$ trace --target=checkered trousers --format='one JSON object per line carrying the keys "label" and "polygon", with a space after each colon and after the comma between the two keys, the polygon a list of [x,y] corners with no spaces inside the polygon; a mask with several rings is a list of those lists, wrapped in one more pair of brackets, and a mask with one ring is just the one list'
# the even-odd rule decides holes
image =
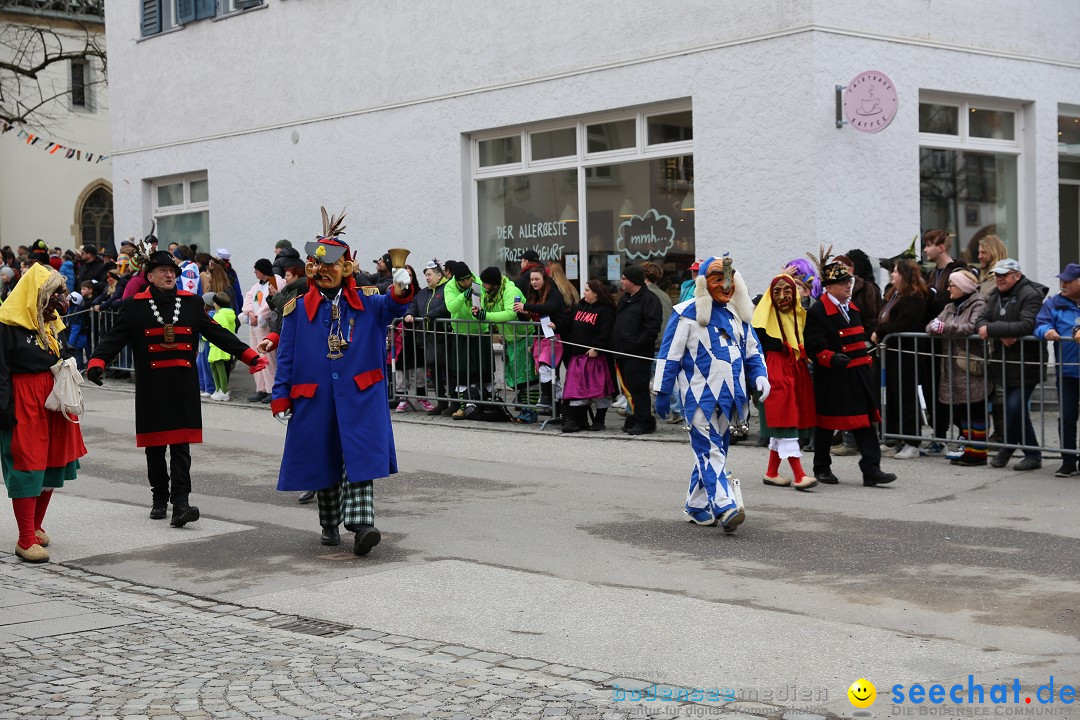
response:
{"label": "checkered trousers", "polygon": [[341,482],[330,488],[317,491],[317,496],[320,524],[324,527],[336,527],[343,522],[346,530],[353,531],[357,525],[374,525],[374,504],[373,481],[355,483],[349,482],[343,474]]}

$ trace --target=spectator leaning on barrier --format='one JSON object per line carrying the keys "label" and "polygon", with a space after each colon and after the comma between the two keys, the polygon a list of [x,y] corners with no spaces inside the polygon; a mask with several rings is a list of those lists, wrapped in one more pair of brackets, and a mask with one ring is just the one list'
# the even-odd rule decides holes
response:
{"label": "spectator leaning on barrier", "polygon": [[[437,396],[446,397],[445,340],[443,334],[448,328],[439,325],[436,321],[450,316],[445,303],[445,287],[447,280],[437,259],[433,259],[425,265],[423,272],[426,283],[416,293],[406,312],[404,322],[417,328],[422,334],[424,365],[429,379]],[[439,415],[449,407],[447,401],[439,400],[434,404],[424,398],[420,403],[426,413],[433,416]],[[425,381],[424,392],[426,394],[427,385]]]}
{"label": "spectator leaning on barrier", "polygon": [[[515,302],[513,306],[519,317],[535,322],[548,322],[557,328],[563,323],[566,310],[564,298],[553,281],[543,268],[533,268],[530,272],[530,287],[524,303]],[[547,338],[542,330],[538,330],[534,340],[531,344],[531,355],[532,369],[538,373],[540,382],[540,406],[546,406],[551,409],[551,415],[555,415],[553,398],[556,373],[561,361],[563,349],[557,332],[552,338]]]}
{"label": "spectator leaning on barrier", "polygon": [[1057,277],[1060,282],[1060,293],[1046,299],[1038,313],[1034,335],[1041,339],[1055,342],[1056,368],[1060,410],[1059,435],[1062,451],[1062,464],[1054,475],[1058,477],[1069,477],[1077,474],[1077,425],[1080,408],[1080,345],[1067,339],[1080,336],[1080,264],[1069,263]]}
{"label": "spectator leaning on barrier", "polygon": [[524,253],[520,262],[521,272],[515,283],[523,298],[527,295],[529,287],[529,276],[532,269],[536,267],[542,268],[539,255],[535,250],[527,250]]}
{"label": "spectator leaning on barrier", "polygon": [[932,317],[936,317],[950,300],[948,289],[950,275],[956,270],[965,268],[964,263],[953,259],[950,253],[952,238],[946,230],[937,229],[928,231],[923,236],[923,255],[926,261],[933,263],[934,267],[927,273],[925,278],[930,294],[928,305],[928,310]]}
{"label": "spectator leaning on barrier", "polygon": [[946,408],[947,416],[959,428],[961,437],[966,441],[962,457],[951,459],[952,464],[964,466],[979,466],[987,463],[986,438],[986,404],[989,380],[985,375],[981,343],[968,341],[968,337],[975,333],[977,323],[985,307],[986,299],[979,291],[977,279],[970,270],[960,269],[950,274],[947,289],[950,300],[935,318],[926,325],[927,334],[945,337],[949,340],[939,345],[940,355],[938,401]]}
{"label": "spectator leaning on barrier", "polygon": [[[1047,288],[1034,282],[1022,274],[1020,263],[1008,257],[994,266],[996,288],[990,295],[978,324],[978,334],[983,340],[994,339],[991,352],[991,378],[996,383],[1004,381],[1004,442],[1014,445],[1020,443],[1033,446],[1038,444],[1028,408],[1034,389],[1044,378],[1046,355],[1045,342],[1027,343],[1018,339],[1033,333]],[[1041,451],[1028,449],[1023,451],[1025,457],[1013,469],[1023,471],[1041,468]],[[997,468],[1006,467],[1016,448],[1007,447],[1000,449],[989,463]]]}
{"label": "spectator leaning on barrier", "polygon": [[[885,385],[885,431],[918,437],[921,433],[920,407],[917,381],[928,375],[913,338],[894,338],[879,349],[884,353]],[[897,260],[890,276],[891,286],[887,293],[876,331],[871,334],[871,342],[884,341],[887,336],[898,333],[916,333],[924,331],[926,318],[926,305],[929,293],[918,266],[913,260]],[[920,441],[907,438],[894,456],[898,459],[918,458]],[[934,401],[932,396],[924,399],[929,403]]]}
{"label": "spectator leaning on barrier", "polygon": [[104,284],[106,270],[104,260],[99,257],[96,248],[91,245],[85,245],[82,249],[81,261],[77,270],[76,279],[77,286],[81,286],[84,281],[91,280]]}
{"label": "spectator leaning on barrier", "polygon": [[[613,348],[616,354],[616,368],[618,379],[627,400],[628,411],[622,431],[632,435],[650,434],[655,431],[656,421],[653,415],[649,385],[656,338],[662,327],[662,307],[657,296],[645,288],[645,273],[639,265],[629,265],[623,270],[621,282],[623,293],[618,303],[613,331]],[[669,385],[667,395],[672,391]]]}
{"label": "spectator leaning on barrier", "polygon": [[[610,354],[606,353],[611,344],[611,334],[615,316],[615,303],[602,281],[592,278],[587,282],[582,300],[566,315],[563,336],[568,338],[570,344],[565,346],[567,370],[563,396],[567,404],[562,432],[570,433],[585,429],[596,431],[604,429],[607,409],[611,404],[611,397],[616,393],[613,364]],[[587,407],[591,402],[595,410],[593,424],[587,423]]]}

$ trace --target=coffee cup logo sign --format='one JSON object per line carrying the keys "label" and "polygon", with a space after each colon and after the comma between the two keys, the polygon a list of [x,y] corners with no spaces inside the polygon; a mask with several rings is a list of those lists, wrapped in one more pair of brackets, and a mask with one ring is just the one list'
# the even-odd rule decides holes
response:
{"label": "coffee cup logo sign", "polygon": [[853,78],[843,92],[843,109],[844,117],[853,128],[862,132],[875,133],[884,129],[891,123],[897,112],[898,106],[898,98],[895,86],[887,75],[879,71],[866,71]]}
{"label": "coffee cup logo sign", "polygon": [[646,260],[652,257],[664,257],[675,243],[675,231],[671,217],[660,214],[656,209],[650,209],[642,216],[633,216],[619,225],[619,233],[616,243],[617,249],[634,259]]}

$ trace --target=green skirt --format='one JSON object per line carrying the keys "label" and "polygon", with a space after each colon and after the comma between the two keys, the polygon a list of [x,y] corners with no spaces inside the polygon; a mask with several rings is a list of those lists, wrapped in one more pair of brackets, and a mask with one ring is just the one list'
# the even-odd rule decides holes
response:
{"label": "green skirt", "polygon": [[9,499],[37,497],[46,489],[62,488],[66,481],[75,480],[80,464],[75,460],[60,467],[52,467],[41,470],[29,471],[15,470],[11,446],[12,438],[12,431],[1,431],[0,436],[0,467]]}
{"label": "green skirt", "polygon": [[538,377],[532,352],[533,339],[529,337],[516,340],[508,340],[504,338],[505,382],[508,387],[513,387],[537,381]]}

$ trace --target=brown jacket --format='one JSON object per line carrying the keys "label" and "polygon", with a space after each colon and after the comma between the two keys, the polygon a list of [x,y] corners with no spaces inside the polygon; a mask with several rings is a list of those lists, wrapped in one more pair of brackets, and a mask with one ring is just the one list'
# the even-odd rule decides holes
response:
{"label": "brown jacket", "polygon": [[[977,332],[976,325],[986,303],[986,298],[976,291],[960,304],[950,302],[943,308],[936,319],[945,324],[940,335],[949,339],[942,344],[943,356],[940,361],[938,399],[943,404],[964,404],[984,401],[993,382],[985,373],[984,343],[978,339],[970,340],[965,339]],[[983,374],[973,374],[962,368],[963,364],[983,368]],[[927,333],[934,324],[932,320],[927,327]],[[977,362],[968,362],[968,355]]]}

